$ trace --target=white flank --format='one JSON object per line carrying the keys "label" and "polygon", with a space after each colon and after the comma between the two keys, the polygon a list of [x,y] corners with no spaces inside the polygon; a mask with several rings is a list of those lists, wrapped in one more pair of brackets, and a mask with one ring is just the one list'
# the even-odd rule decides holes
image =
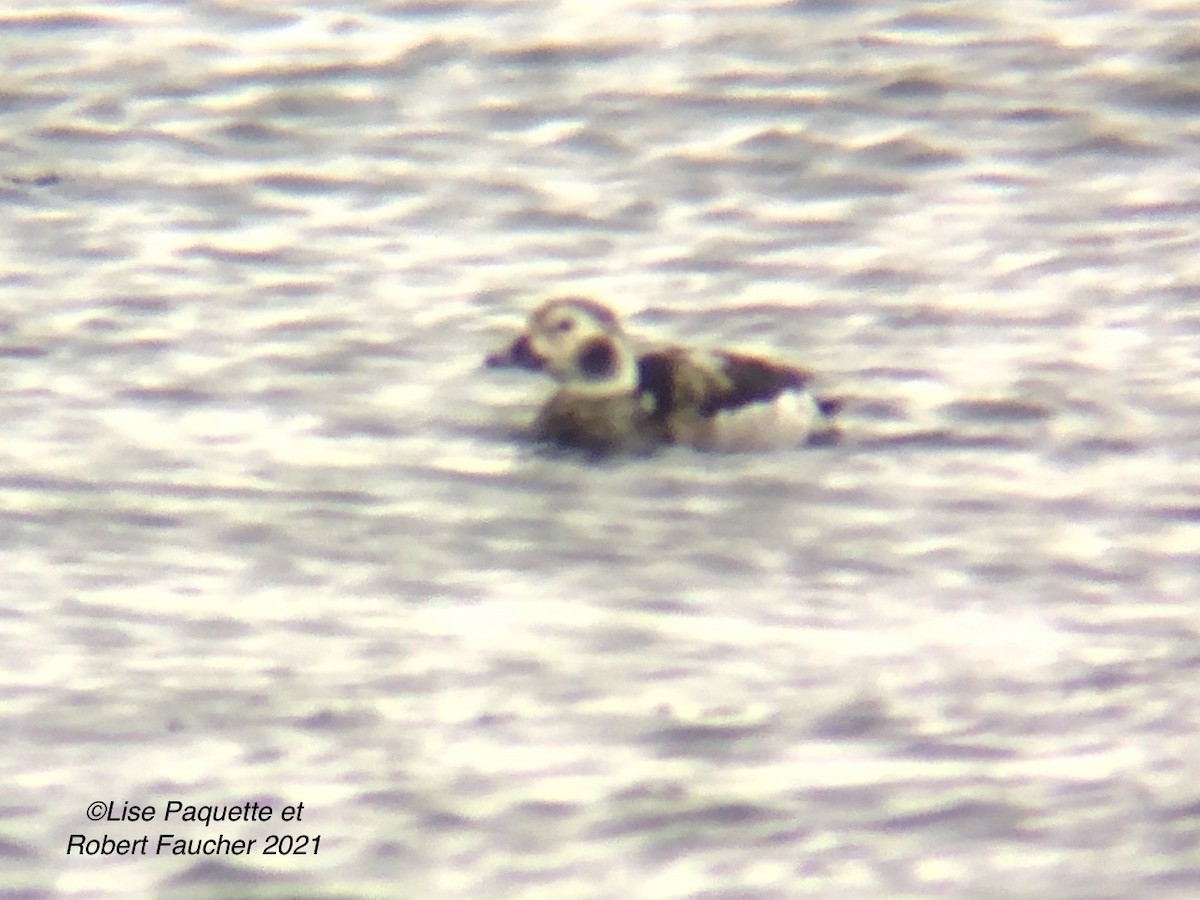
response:
{"label": "white flank", "polygon": [[771,402],[753,403],[739,409],[720,413],[716,416],[713,449],[729,451],[762,450],[799,446],[807,441],[823,418],[813,396],[805,391],[786,391]]}

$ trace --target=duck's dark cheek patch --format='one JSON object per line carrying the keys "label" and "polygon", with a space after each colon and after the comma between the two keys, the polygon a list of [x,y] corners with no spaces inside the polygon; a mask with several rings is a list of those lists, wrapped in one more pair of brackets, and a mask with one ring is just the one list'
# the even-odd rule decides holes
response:
{"label": "duck's dark cheek patch", "polygon": [[578,360],[579,369],[587,378],[600,379],[613,375],[616,367],[616,354],[611,341],[605,338],[595,338],[586,343],[581,350]]}

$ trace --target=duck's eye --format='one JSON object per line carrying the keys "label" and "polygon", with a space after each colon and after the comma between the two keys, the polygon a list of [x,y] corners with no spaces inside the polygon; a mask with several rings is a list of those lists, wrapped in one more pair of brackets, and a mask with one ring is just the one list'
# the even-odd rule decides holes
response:
{"label": "duck's eye", "polygon": [[574,327],[575,324],[573,319],[567,318],[559,320],[556,326],[558,331],[565,333],[571,331]]}

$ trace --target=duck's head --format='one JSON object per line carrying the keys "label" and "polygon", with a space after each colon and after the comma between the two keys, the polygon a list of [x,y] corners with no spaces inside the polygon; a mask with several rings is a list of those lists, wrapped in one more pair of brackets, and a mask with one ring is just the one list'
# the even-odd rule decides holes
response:
{"label": "duck's head", "polygon": [[600,394],[633,392],[637,387],[638,377],[636,357],[617,318],[609,309],[594,301],[581,298],[564,298],[547,301],[531,313],[524,330],[510,345],[487,358],[487,366],[515,368],[546,372],[562,384],[576,390]]}

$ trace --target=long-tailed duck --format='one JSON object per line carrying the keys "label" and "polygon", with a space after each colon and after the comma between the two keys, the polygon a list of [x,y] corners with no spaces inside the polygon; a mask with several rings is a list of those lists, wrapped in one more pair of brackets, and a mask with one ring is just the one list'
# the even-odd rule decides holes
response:
{"label": "long-tailed duck", "polygon": [[811,439],[832,434],[837,401],[817,398],[807,389],[812,376],[804,370],[743,354],[723,351],[700,353],[677,347],[656,348],[638,354],[614,313],[598,302],[581,298],[564,298],[547,301],[531,313],[524,331],[507,347],[487,358],[489,367],[513,367],[549,373],[560,385],[534,420],[533,433],[539,440],[598,453],[648,449],[667,444],[680,444],[706,450],[739,450],[801,445]]}

